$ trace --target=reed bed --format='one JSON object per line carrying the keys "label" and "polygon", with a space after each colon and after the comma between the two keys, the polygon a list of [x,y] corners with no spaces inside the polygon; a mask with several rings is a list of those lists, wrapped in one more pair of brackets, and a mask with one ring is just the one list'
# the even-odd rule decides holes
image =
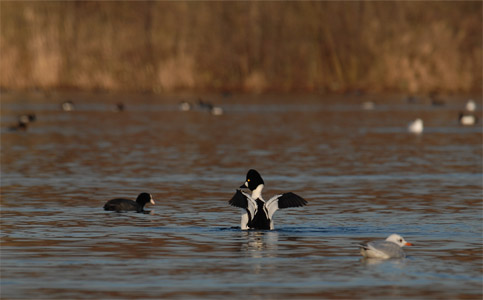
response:
{"label": "reed bed", "polygon": [[182,91],[293,92],[342,92],[354,90],[415,93],[435,92],[482,92],[482,1],[447,2],[406,2],[183,2],[99,2],[91,1],[19,2],[1,1],[0,6],[0,87],[4,89],[69,89],[123,91],[171,92]]}

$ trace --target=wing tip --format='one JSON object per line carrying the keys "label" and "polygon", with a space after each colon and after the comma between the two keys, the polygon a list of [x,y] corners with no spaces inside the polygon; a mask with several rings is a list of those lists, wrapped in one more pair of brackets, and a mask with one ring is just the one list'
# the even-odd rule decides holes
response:
{"label": "wing tip", "polygon": [[279,208],[300,207],[306,206],[308,203],[305,199],[298,195],[292,192],[287,192],[289,193],[284,193],[279,199]]}
{"label": "wing tip", "polygon": [[[248,205],[244,203],[246,201],[245,197],[241,191],[240,189],[236,189],[236,191],[232,198],[228,201],[229,205],[233,206],[234,207],[245,208],[246,205]],[[243,203],[240,203],[241,200]]]}

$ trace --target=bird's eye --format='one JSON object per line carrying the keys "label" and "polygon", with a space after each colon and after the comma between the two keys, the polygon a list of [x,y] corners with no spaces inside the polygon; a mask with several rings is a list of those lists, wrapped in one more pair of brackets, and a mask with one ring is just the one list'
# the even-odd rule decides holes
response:
{"label": "bird's eye", "polygon": [[402,242],[402,239],[400,239],[399,242]]}
{"label": "bird's eye", "polygon": [[247,179],[247,182],[250,182],[250,179]]}

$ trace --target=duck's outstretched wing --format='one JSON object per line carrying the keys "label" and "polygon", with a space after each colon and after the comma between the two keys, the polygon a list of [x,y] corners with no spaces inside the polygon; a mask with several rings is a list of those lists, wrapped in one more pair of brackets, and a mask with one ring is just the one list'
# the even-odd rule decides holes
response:
{"label": "duck's outstretched wing", "polygon": [[250,195],[241,191],[241,190],[237,189],[237,190],[233,197],[229,200],[229,204],[232,206],[241,208],[247,210],[250,214],[250,220],[256,214],[257,206],[256,201],[252,199]]}
{"label": "duck's outstretched wing", "polygon": [[282,209],[292,207],[301,207],[307,205],[307,201],[301,197],[291,192],[281,194],[273,197],[267,201],[265,206],[267,209],[269,219],[272,219],[273,214],[279,209]]}

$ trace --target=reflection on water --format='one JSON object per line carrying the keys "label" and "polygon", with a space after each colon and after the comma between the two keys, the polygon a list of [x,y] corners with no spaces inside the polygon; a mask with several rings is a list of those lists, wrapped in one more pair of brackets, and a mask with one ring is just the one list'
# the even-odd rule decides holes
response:
{"label": "reflection on water", "polygon": [[[200,111],[179,112],[176,99],[154,99],[150,96],[134,96],[130,99],[118,99],[113,95],[72,96],[77,110],[66,113],[59,110],[60,100],[2,94],[1,129],[1,298],[90,298],[94,299],[115,298],[274,298],[482,298],[482,240],[481,206],[482,194],[482,126],[464,127],[457,124],[457,114],[466,101],[456,99],[443,107],[403,103],[397,99],[326,99],[321,103],[310,98],[273,99],[235,98],[221,101],[225,114],[216,116]],[[275,212],[275,231],[242,231],[238,229],[240,212],[227,203],[250,167],[258,169],[264,178],[267,195],[292,191],[308,199],[308,207]],[[417,245],[404,250],[409,257],[402,260],[371,261],[362,259],[356,243],[381,238],[397,232]],[[156,201],[156,206],[148,205],[149,214],[105,212],[102,207],[107,200],[117,197],[135,198],[141,192],[150,192]],[[10,132],[8,128],[19,114],[35,111],[38,118],[26,131]],[[406,133],[406,123],[418,117],[424,119],[424,134],[417,136]],[[123,101],[127,106],[124,112],[112,112],[111,105]],[[362,101],[374,101],[374,109],[368,111],[361,108]]]}
{"label": "reflection on water", "polygon": [[277,255],[278,236],[278,232],[274,231],[241,231],[242,235],[243,243],[241,248],[241,252],[246,254],[253,258],[272,257],[276,257]]}

